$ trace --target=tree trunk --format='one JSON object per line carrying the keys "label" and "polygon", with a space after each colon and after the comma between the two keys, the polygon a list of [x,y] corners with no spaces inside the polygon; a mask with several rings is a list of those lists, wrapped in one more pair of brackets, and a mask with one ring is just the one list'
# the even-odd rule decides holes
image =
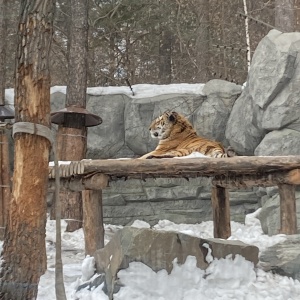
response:
{"label": "tree trunk", "polygon": [[199,4],[197,8],[197,14],[199,21],[197,25],[196,38],[196,62],[198,70],[197,73],[197,81],[204,83],[208,81],[210,77],[209,74],[209,62],[210,58],[209,51],[209,1],[205,0],[199,0]]}
{"label": "tree trunk", "polygon": [[172,64],[171,60],[172,54],[172,35],[171,31],[165,28],[164,28],[161,33],[160,37],[159,46],[159,83],[162,84],[169,84],[171,83],[172,75]]}
{"label": "tree trunk", "polygon": [[[39,279],[46,269],[45,231],[46,219],[46,193],[48,178],[48,166],[50,142],[45,138],[38,135],[20,132],[15,135],[15,163],[13,181],[12,199],[3,248],[3,261],[0,276],[0,299],[35,299],[37,294]],[[21,5],[21,17],[18,32],[19,36],[16,66],[16,81],[15,100],[16,122],[28,122],[42,125],[49,128],[50,124],[50,81],[48,61],[49,51],[52,38],[53,15],[55,7],[55,0],[22,0]]]}
{"label": "tree trunk", "polygon": [[295,29],[295,0],[276,0],[275,3],[275,27],[280,30],[284,32],[293,32]]}
{"label": "tree trunk", "polygon": [[7,28],[7,24],[6,20],[7,14],[6,7],[7,9],[7,0],[0,0],[0,105],[4,105],[5,93],[5,77],[6,65],[5,61],[6,53],[6,42]]}
{"label": "tree trunk", "polygon": [[[71,19],[69,31],[70,35],[70,39],[68,57],[68,79],[66,103],[66,107],[73,106],[84,108],[86,107],[87,68],[88,36],[88,0],[71,0]],[[87,131],[85,127],[84,120],[80,114],[72,114],[71,117],[66,116],[64,124],[59,127],[58,133],[59,145],[65,145],[57,151],[59,160],[80,160],[85,157],[86,147],[86,141]],[[74,231],[82,227],[83,214],[82,209],[82,197],[81,193],[71,192],[65,193],[63,192],[60,194],[61,198],[62,218],[69,219],[66,231]]]}

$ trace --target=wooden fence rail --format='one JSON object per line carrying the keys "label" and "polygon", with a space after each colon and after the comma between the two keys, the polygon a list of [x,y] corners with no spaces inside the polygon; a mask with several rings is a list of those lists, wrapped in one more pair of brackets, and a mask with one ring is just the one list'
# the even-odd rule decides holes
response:
{"label": "wooden fence rail", "polygon": [[[165,159],[152,159],[148,160],[132,159],[86,160],[60,165],[61,188],[69,189],[74,191],[95,190],[97,197],[102,197],[101,191],[108,186],[109,181],[124,180],[136,178],[143,180],[150,178],[190,178],[207,176],[212,178],[212,201],[214,228],[214,237],[227,239],[231,235],[230,222],[229,196],[228,189],[233,188],[244,188],[256,186],[278,186],[280,198],[281,226],[280,233],[295,234],[297,229],[295,186],[300,184],[300,156],[283,156],[251,157],[239,157],[215,159],[211,158]],[[102,202],[93,200],[88,202],[95,207],[88,207],[86,202],[84,206],[88,211],[90,219],[99,219],[99,211],[102,214]],[[99,244],[103,245],[103,235],[102,242],[95,235],[100,234],[95,231],[94,233],[88,232],[90,238],[97,242],[94,246],[89,244],[90,254],[99,247]],[[49,167],[49,187],[54,188],[54,167]],[[101,214],[101,227],[104,228]],[[98,215],[92,217],[93,212]],[[96,204],[101,206],[97,208]]]}

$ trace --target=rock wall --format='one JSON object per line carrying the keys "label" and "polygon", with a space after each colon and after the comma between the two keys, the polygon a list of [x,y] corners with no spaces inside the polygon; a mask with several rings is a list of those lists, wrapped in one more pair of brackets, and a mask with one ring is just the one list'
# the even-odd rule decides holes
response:
{"label": "rock wall", "polygon": [[[150,136],[148,128],[152,120],[167,109],[177,110],[187,116],[194,125],[199,134],[222,142],[226,145],[230,145],[225,137],[226,124],[235,101],[242,91],[242,87],[232,83],[221,80],[212,80],[206,84],[190,85],[183,85],[186,89],[182,90],[180,85],[174,86],[174,93],[167,91],[146,93],[141,91],[135,96],[130,95],[127,89],[120,93],[118,89],[88,89],[87,109],[93,113],[101,116],[103,123],[99,126],[88,129],[88,143],[87,158],[100,159],[127,157],[137,157],[155,148],[155,142]],[[153,224],[162,219],[167,219],[179,223],[197,223],[212,219],[210,192],[211,188],[210,179],[206,178],[199,178],[188,181],[184,179],[160,179],[143,181],[137,180],[120,181],[110,183],[110,187],[103,191],[104,215],[104,221],[108,223],[125,225],[137,219],[141,219]],[[245,214],[252,212],[258,208],[259,198],[253,190],[241,191],[230,191],[232,219],[243,222]],[[56,87],[51,90],[52,111],[63,108],[65,99],[65,89]],[[162,90],[162,86],[152,86],[152,89]]]}
{"label": "rock wall", "polygon": [[276,30],[271,30],[267,36],[260,42],[253,56],[251,66],[246,85],[241,95],[235,103],[227,124],[226,137],[237,152],[242,155],[287,155],[291,154],[295,155],[300,154],[300,71],[299,63],[300,59],[300,32],[288,33],[282,33]]}
{"label": "rock wall", "polygon": [[[87,109],[103,118],[103,124],[89,129],[87,157],[97,159],[102,158],[137,157],[155,148],[155,143],[149,135],[148,127],[152,120],[167,109],[177,110],[188,117],[200,135],[221,141],[225,145],[231,145],[239,155],[277,155],[300,154],[300,33],[283,33],[273,30],[260,42],[253,56],[249,75],[244,87],[220,80],[213,80],[203,85],[165,86],[150,86],[152,93],[145,93],[142,85],[134,86],[135,96],[131,95],[129,89],[95,88],[88,89]],[[104,191],[104,210],[105,222],[120,224],[124,225],[138,218],[153,223],[160,219],[169,219],[175,222],[187,222],[194,223],[211,219],[210,184],[209,179],[185,180],[156,179],[158,180],[116,182]],[[243,221],[244,215],[262,205],[262,221],[265,232],[272,234],[276,233],[279,219],[278,214],[278,195],[273,188],[243,191],[232,191],[230,195],[233,220]],[[52,92],[52,111],[64,107],[65,91],[56,87]]]}

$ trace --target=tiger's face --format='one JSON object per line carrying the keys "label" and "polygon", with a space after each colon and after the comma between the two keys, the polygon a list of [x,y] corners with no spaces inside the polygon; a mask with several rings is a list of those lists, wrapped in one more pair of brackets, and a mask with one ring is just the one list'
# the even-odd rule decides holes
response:
{"label": "tiger's face", "polygon": [[149,128],[150,133],[152,138],[161,140],[169,137],[172,130],[173,126],[176,122],[177,113],[175,112],[166,112],[154,120],[151,124]]}

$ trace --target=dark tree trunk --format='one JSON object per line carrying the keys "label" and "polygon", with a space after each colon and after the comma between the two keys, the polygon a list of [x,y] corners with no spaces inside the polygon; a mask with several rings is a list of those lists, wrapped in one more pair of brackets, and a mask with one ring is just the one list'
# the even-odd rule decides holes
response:
{"label": "dark tree trunk", "polygon": [[86,97],[87,75],[87,66],[88,34],[88,0],[71,0],[71,13],[70,36],[70,43],[68,57],[69,62],[68,75],[67,95],[66,106],[74,105],[78,107],[86,107]]}
{"label": "dark tree trunk", "polygon": [[7,25],[7,20],[6,22],[7,14],[7,9],[6,11],[7,5],[7,0],[0,0],[0,105],[4,105],[5,93],[5,81],[6,65],[5,61],[6,53],[6,45]]}
{"label": "dark tree trunk", "polygon": [[197,81],[203,83],[207,82],[210,78],[209,71],[209,62],[210,58],[209,51],[209,1],[205,0],[199,0],[199,5],[197,8],[197,14],[199,22],[197,25],[196,38],[196,53],[197,75]]}
{"label": "dark tree trunk", "polygon": [[[68,81],[67,90],[66,107],[73,106],[84,108],[86,107],[87,68],[88,60],[88,0],[71,0],[71,19],[69,31],[70,36],[68,58]],[[87,132],[82,115],[77,114],[73,114],[72,118],[66,118],[64,124],[59,127],[58,133],[59,145],[63,145],[58,151],[58,160],[80,160],[85,157],[86,147],[86,140]],[[74,231],[82,227],[83,214],[82,209],[82,197],[81,193],[65,193],[61,192],[61,198],[62,218],[68,219],[67,231]]]}
{"label": "dark tree trunk", "polygon": [[159,83],[164,84],[170,84],[172,79],[172,61],[171,63],[172,55],[172,35],[171,31],[167,29],[163,29],[160,36],[159,47]]}
{"label": "dark tree trunk", "polygon": [[[46,268],[45,230],[46,220],[46,201],[45,197],[48,179],[48,165],[50,142],[45,138],[35,134],[19,132],[15,136],[15,163],[13,181],[12,199],[3,248],[3,261],[0,276],[0,299],[36,299],[39,280]],[[18,47],[16,61],[15,104],[16,124],[20,122],[28,122],[42,125],[46,127],[50,127],[50,81],[48,60],[52,34],[53,19],[55,4],[55,0],[22,0],[21,5],[21,17],[18,30]]]}

